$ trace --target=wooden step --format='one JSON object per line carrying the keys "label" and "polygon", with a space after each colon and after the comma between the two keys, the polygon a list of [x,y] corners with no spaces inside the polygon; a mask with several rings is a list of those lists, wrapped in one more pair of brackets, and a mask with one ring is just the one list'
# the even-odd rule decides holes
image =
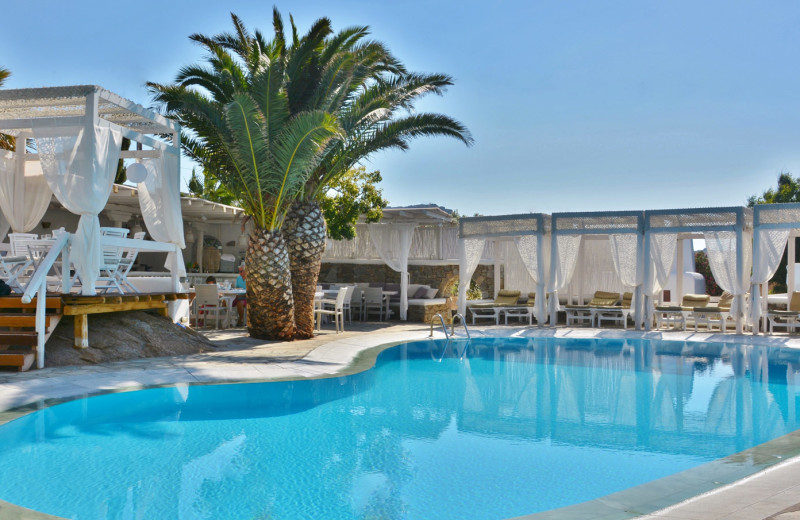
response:
{"label": "wooden step", "polygon": [[[0,309],[36,309],[37,302],[37,298],[34,298],[29,304],[23,304],[20,295],[14,296],[4,296],[0,297]],[[46,298],[45,307],[48,309],[60,309],[62,305],[60,294],[59,296],[49,296]]]}
{"label": "wooden step", "polygon": [[26,351],[20,350],[9,351],[0,351],[0,366],[10,366],[17,367],[19,371],[27,371],[32,365],[35,359],[35,352],[28,350]]}
{"label": "wooden step", "polygon": [[[36,324],[35,322],[36,318],[35,314],[11,313],[0,313],[0,327],[22,327],[35,328]],[[53,315],[45,315],[45,326],[49,329]]]}
{"label": "wooden step", "polygon": [[0,345],[11,346],[32,346],[37,345],[37,333],[34,331],[0,331]]}

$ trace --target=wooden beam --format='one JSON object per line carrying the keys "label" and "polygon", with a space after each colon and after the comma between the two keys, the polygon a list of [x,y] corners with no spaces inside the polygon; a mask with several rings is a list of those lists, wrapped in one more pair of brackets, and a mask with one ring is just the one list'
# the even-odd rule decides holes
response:
{"label": "wooden beam", "polygon": [[75,315],[74,326],[74,348],[81,349],[88,348],[88,316],[85,314]]}
{"label": "wooden beam", "polygon": [[163,301],[152,301],[150,302],[134,302],[112,303],[99,303],[84,305],[66,305],[64,308],[64,315],[79,316],[81,315],[114,312],[153,309],[159,309],[167,306]]}

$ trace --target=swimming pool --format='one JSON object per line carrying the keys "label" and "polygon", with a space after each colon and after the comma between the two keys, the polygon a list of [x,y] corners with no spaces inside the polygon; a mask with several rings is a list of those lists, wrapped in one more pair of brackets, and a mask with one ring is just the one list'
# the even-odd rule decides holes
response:
{"label": "swimming pool", "polygon": [[262,384],[183,386],[104,395],[65,403],[32,413],[0,427],[0,499],[69,518],[283,518],[368,519],[508,518],[590,500],[731,455],[797,429],[795,367],[800,367],[795,353],[762,347],[637,340],[504,339],[476,341],[451,345],[428,341],[400,345],[383,351],[372,370],[348,377]]}

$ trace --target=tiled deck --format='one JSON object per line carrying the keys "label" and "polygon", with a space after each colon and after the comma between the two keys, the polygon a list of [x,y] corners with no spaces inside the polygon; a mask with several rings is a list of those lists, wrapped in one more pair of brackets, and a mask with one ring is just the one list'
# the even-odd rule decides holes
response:
{"label": "tiled deck", "polygon": [[[209,339],[221,346],[221,351],[188,356],[146,359],[88,367],[47,368],[24,373],[0,373],[0,409],[43,406],[47,400],[75,398],[98,392],[180,383],[206,383],[251,380],[277,380],[324,377],[359,371],[370,367],[374,357],[362,355],[366,351],[383,344],[428,337],[429,327],[419,324],[388,325],[374,324],[354,324],[344,335],[325,330],[313,340],[292,342],[262,342],[250,339],[241,329],[209,333]],[[649,515],[643,518],[671,520],[726,519],[800,519],[800,472],[800,457],[785,461],[757,474]],[[800,349],[800,338],[678,332],[640,332],[605,329],[532,328],[516,327],[484,327],[471,330],[473,336],[496,335],[523,337],[616,338],[646,338],[685,341],[718,341],[767,345]],[[531,516],[530,518],[632,518],[637,514],[614,499],[614,495],[574,507]],[[33,519],[54,518],[23,510],[0,502],[0,519],[25,518]],[[653,497],[653,503],[665,503],[664,497],[674,494],[665,488],[661,497]],[[16,414],[0,412],[0,421]]]}

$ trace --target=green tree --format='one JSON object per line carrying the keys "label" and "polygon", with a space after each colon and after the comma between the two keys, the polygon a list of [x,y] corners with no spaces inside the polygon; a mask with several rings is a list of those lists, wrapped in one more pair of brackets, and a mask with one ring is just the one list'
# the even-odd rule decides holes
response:
{"label": "green tree", "polygon": [[[323,159],[308,178],[300,196],[288,213],[283,232],[289,248],[298,333],[301,338],[313,336],[313,298],[325,245],[326,227],[320,203],[337,180],[361,161],[379,151],[393,148],[407,150],[412,139],[427,136],[449,136],[471,145],[472,137],[464,125],[446,115],[413,112],[415,101],[428,94],[442,94],[453,81],[449,75],[409,73],[382,43],[368,39],[369,27],[351,27],[334,34],[330,20],[324,17],[313,24],[307,35],[300,39],[291,16],[291,42],[286,39],[282,18],[275,8],[273,14],[274,41],[281,45],[287,64],[286,89],[291,110],[322,110],[336,115],[343,131],[341,138],[331,140],[326,148]],[[236,15],[232,15],[235,32],[209,37],[194,34],[192,38],[210,48],[220,46],[231,51],[253,71],[262,66],[265,44],[262,34],[257,30],[252,34]]]}
{"label": "green tree", "polygon": [[378,222],[382,216],[382,210],[389,204],[382,196],[382,191],[377,186],[382,179],[379,171],[367,172],[366,167],[360,166],[348,171],[334,182],[320,203],[327,226],[328,237],[338,240],[356,238],[356,229],[355,224],[361,214],[366,216],[366,222]]}
{"label": "green tree", "polygon": [[[240,202],[242,208],[253,224],[247,252],[246,264],[249,328],[252,337],[267,339],[292,339],[295,334],[293,298],[288,253],[281,229],[290,204],[299,196],[309,176],[316,169],[327,142],[341,131],[332,114],[319,110],[291,112],[286,86],[287,72],[282,43],[263,42],[258,68],[242,67],[227,50],[218,45],[206,46],[209,53],[205,65],[194,65],[183,68],[172,85],[147,83],[156,100],[164,105],[167,114],[193,132],[185,137],[183,148],[189,155],[215,171],[215,175]],[[199,81],[185,81],[189,76]]]}
{"label": "green tree", "polygon": [[235,206],[241,206],[235,194],[228,189],[216,178],[212,175],[208,174],[198,174],[193,167],[191,177],[187,183],[187,187],[190,195],[223,204]]}
{"label": "green tree", "polygon": [[777,187],[768,189],[760,195],[752,195],[748,200],[747,204],[750,208],[756,204],[784,203],[793,202],[800,202],[800,178],[794,178],[790,172],[781,172],[778,177],[777,183]]}

